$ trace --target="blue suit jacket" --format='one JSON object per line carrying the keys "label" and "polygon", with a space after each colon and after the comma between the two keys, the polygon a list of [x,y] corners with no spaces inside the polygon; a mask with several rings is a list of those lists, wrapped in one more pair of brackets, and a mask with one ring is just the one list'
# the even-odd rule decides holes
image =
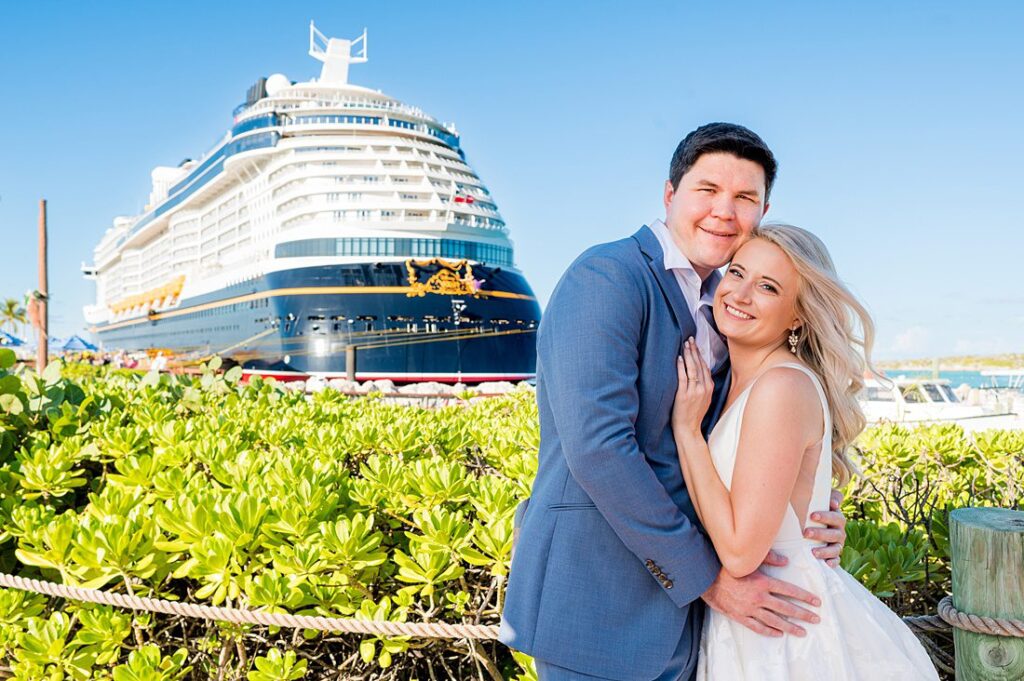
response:
{"label": "blue suit jacket", "polygon": [[[537,386],[541,434],[538,471],[529,504],[517,513],[519,536],[508,581],[500,638],[507,645],[554,664],[588,674],[615,679],[650,679],[663,671],[683,635],[691,640],[690,668],[695,664],[702,617],[689,611],[718,575],[720,564],[697,519],[683,479],[670,426],[670,415],[677,384],[676,361],[685,339],[695,334],[695,324],[673,274],[665,269],[663,251],[653,232],[645,226],[630,238],[590,248],[571,265],[555,289],[539,328]],[[716,374],[716,393],[704,425],[706,430],[717,418],[726,394],[727,367]]]}

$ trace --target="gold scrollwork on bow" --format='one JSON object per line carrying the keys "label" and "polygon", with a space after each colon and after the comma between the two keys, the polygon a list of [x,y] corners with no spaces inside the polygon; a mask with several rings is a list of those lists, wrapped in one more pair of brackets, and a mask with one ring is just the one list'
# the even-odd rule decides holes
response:
{"label": "gold scrollwork on bow", "polygon": [[479,293],[479,283],[474,277],[472,267],[466,260],[450,261],[435,258],[428,260],[406,260],[409,286],[412,290],[406,296],[411,297],[421,297],[429,293],[441,295],[464,295],[477,297]]}

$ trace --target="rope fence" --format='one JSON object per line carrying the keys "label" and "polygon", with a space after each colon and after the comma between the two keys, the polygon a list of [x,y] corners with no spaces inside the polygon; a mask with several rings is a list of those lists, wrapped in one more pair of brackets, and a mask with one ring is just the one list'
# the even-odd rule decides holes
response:
{"label": "rope fence", "polygon": [[[498,636],[498,627],[493,625],[458,624],[440,622],[420,622],[416,623],[273,613],[243,609],[185,603],[71,586],[0,573],[0,586],[64,599],[212,621],[307,629],[355,634],[444,639],[496,640]],[[954,673],[954,658],[928,638],[928,634],[949,633],[954,627],[981,634],[1010,637],[1024,637],[1024,621],[975,615],[956,610],[951,596],[945,596],[938,605],[938,615],[915,616],[901,618],[923,643],[936,666],[945,673]]]}
{"label": "rope fence", "polygon": [[77,587],[0,573],[0,586],[61,598],[137,610],[208,620],[234,623],[309,629],[344,633],[443,639],[497,639],[498,627],[487,625],[437,623],[414,623],[274,613],[232,608],[185,603]]}

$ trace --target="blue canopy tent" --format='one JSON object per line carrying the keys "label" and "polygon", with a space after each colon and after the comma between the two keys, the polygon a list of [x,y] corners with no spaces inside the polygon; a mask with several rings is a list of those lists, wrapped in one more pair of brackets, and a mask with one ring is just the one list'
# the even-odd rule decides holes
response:
{"label": "blue canopy tent", "polygon": [[26,345],[25,341],[5,331],[0,330],[0,346],[5,347],[17,347]]}
{"label": "blue canopy tent", "polygon": [[96,351],[97,347],[77,335],[72,335],[60,347],[60,350],[65,351]]}

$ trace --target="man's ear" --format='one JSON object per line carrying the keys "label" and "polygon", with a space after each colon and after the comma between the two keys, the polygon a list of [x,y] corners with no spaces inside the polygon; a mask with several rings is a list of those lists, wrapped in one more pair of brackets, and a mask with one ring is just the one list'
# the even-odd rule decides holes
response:
{"label": "man's ear", "polygon": [[665,184],[663,201],[666,212],[674,196],[675,189],[672,185],[671,180],[666,180]]}
{"label": "man's ear", "polygon": [[764,207],[762,215],[762,219],[763,219],[765,215],[766,215],[770,207],[770,202],[766,201],[764,205]]}

